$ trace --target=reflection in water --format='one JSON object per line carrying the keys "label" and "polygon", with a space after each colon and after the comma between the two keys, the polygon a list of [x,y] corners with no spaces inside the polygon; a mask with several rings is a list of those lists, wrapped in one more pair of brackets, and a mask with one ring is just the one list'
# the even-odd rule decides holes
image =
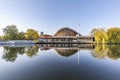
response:
{"label": "reflection in water", "polygon": [[54,47],[58,54],[61,54],[59,55],[67,57],[76,53],[80,50],[84,49],[89,50],[90,49],[91,51],[94,47],[95,46],[88,44],[90,45],[86,44],[80,44],[82,45],[73,44],[67,44],[69,45],[63,44],[62,46],[64,47],[59,48],[61,47],[58,48]]}
{"label": "reflection in water", "polygon": [[75,44],[50,44],[46,45],[41,45],[45,47],[41,49],[43,50],[43,49],[47,50],[51,48],[56,49],[54,50],[58,53],[57,54],[61,55],[59,56],[67,57],[76,53],[80,50],[83,49],[90,50],[94,49],[94,45],[90,44],[83,44],[79,45]]}
{"label": "reflection in water", "polygon": [[7,61],[9,61],[14,62],[16,59],[18,55],[22,55],[25,54],[29,57],[31,57],[35,55],[39,52],[39,48],[41,52],[43,50],[55,49],[55,50],[57,53],[58,54],[61,56],[67,57],[72,55],[76,53],[81,50],[91,50],[92,55],[93,57],[102,59],[109,58],[116,60],[116,59],[120,58],[120,45],[107,45],[95,44],[97,45],[89,44],[79,44],[81,45],[73,44],[43,44],[39,45],[26,45],[22,46],[24,45],[7,46],[6,45],[2,47],[4,47],[4,53],[2,57]]}
{"label": "reflection in water", "polygon": [[107,57],[108,49],[107,45],[105,45],[97,44],[96,46],[95,44],[95,48],[93,52],[92,50],[92,56],[98,58],[102,58],[102,59]]}
{"label": "reflection in water", "polygon": [[18,54],[22,54],[20,55],[24,54],[25,50],[25,48],[23,47],[11,47],[5,46],[4,48],[4,52],[3,59],[5,59],[7,61],[11,61],[12,62],[16,60]]}
{"label": "reflection in water", "polygon": [[109,49],[108,54],[109,58],[115,59],[119,59],[120,57],[120,45],[109,45],[108,47]]}
{"label": "reflection in water", "polygon": [[65,57],[69,56],[78,52],[78,50],[76,49],[71,49],[67,48],[69,49],[55,49],[59,55],[60,53],[61,56],[65,56]]}
{"label": "reflection in water", "polygon": [[104,45],[98,44],[94,46],[96,47],[95,48],[93,52],[92,51],[92,56],[94,56],[94,57],[103,59],[108,58],[115,60],[120,58],[120,45],[118,44]]}
{"label": "reflection in water", "polygon": [[35,55],[39,52],[39,47],[41,51],[44,50],[55,49],[55,50],[57,53],[58,54],[62,56],[67,57],[78,52],[78,51],[82,49],[86,49],[89,50],[90,48],[90,50],[94,48],[94,46],[93,45],[89,45],[83,44],[85,45],[81,44],[83,45],[69,44],[43,44],[39,45],[8,45],[6,46],[5,44],[4,48],[4,52],[3,59],[6,59],[4,60],[14,62],[19,54],[25,54],[29,57],[31,57]]}
{"label": "reflection in water", "polygon": [[19,54],[21,54],[21,55],[25,53],[26,53],[27,56],[31,57],[37,53],[39,48],[39,46],[35,45],[34,46],[30,46],[26,47],[21,45],[22,46],[18,45],[20,46],[16,45],[18,46],[4,46],[4,52],[3,59],[6,59],[4,60],[14,62]]}
{"label": "reflection in water", "polygon": [[[42,44],[40,45],[14,45],[16,46],[11,45],[3,46],[4,48],[4,53],[1,54],[1,56],[5,59],[0,62],[1,69],[0,67],[0,80],[120,80],[120,75],[119,77],[120,71],[120,64],[119,60],[116,60],[120,58],[120,45],[108,45],[94,44],[96,45],[90,44],[82,44],[78,45],[72,44],[73,45],[67,44],[63,44],[59,45],[53,44],[55,45],[50,44],[44,45],[46,44]],[[102,60],[100,59],[105,59],[108,58],[113,59],[117,61],[107,60]],[[4,60],[14,62],[15,63],[7,63]],[[54,53],[60,54],[59,55],[64,57],[63,59]],[[81,59],[79,61],[77,64],[77,59]],[[101,58],[98,60],[99,59],[94,59],[94,57],[97,58]],[[3,49],[2,47],[0,50],[2,51]],[[37,56],[38,57],[34,56],[39,53]],[[23,55],[24,56],[19,56],[19,55]],[[91,55],[92,52],[92,57]],[[70,55],[75,55],[73,56]],[[26,57],[31,57],[29,58]],[[18,56],[18,60],[17,58]]]}
{"label": "reflection in water", "polygon": [[34,55],[36,55],[39,49],[39,46],[37,45],[33,46],[31,46],[26,48],[25,52],[27,56],[32,57]]}

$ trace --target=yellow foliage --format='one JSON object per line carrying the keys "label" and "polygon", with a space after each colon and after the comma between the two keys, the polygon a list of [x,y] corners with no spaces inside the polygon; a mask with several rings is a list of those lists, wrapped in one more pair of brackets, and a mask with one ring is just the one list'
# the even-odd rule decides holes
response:
{"label": "yellow foliage", "polygon": [[39,35],[37,31],[32,29],[27,29],[26,34],[26,38],[31,40],[38,39]]}

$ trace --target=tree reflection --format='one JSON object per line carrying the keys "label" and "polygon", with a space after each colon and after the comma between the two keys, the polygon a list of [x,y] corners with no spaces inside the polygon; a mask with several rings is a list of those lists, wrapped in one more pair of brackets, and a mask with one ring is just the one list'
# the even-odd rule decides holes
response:
{"label": "tree reflection", "polygon": [[109,50],[108,55],[109,58],[115,59],[115,60],[120,58],[120,45],[118,44],[116,45],[110,45],[108,46]]}
{"label": "tree reflection", "polygon": [[4,52],[3,59],[6,59],[4,60],[14,62],[16,59],[18,55],[18,54],[22,54],[20,55],[24,54],[25,48],[23,47],[10,47],[6,46],[5,48],[4,46]]}
{"label": "tree reflection", "polygon": [[98,58],[105,59],[106,58],[110,58],[115,60],[120,58],[120,45],[118,44],[104,45],[106,44],[102,45],[104,44],[96,44],[95,47],[94,51],[92,51],[92,56]]}
{"label": "tree reflection", "polygon": [[37,53],[39,49],[39,45],[37,45],[33,46],[27,47],[25,52],[27,56],[31,57],[37,54]]}
{"label": "tree reflection", "polygon": [[27,56],[31,57],[37,53],[39,49],[39,46],[35,46],[23,47],[13,47],[5,46],[4,49],[4,53],[2,57],[4,59],[7,61],[14,62],[20,53],[22,56],[25,52]]}
{"label": "tree reflection", "polygon": [[103,59],[107,57],[108,49],[107,45],[104,45],[98,44],[94,46],[96,47],[95,48],[93,52],[92,53],[93,58],[94,57],[101,58]]}

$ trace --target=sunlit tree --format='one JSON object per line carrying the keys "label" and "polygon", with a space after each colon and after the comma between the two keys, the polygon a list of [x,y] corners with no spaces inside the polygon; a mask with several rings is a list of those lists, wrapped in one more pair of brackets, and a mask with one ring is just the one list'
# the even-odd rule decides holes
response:
{"label": "sunlit tree", "polygon": [[120,42],[120,28],[109,28],[107,32],[108,36],[108,42],[115,43]]}
{"label": "sunlit tree", "polygon": [[101,29],[93,29],[91,32],[91,36],[92,34],[95,38],[95,41],[98,43],[103,43],[107,42],[108,38],[108,37],[107,33],[105,29],[99,28]]}
{"label": "sunlit tree", "polygon": [[26,38],[31,40],[36,39],[38,39],[39,34],[38,33],[36,30],[31,29],[27,29],[26,34]]}

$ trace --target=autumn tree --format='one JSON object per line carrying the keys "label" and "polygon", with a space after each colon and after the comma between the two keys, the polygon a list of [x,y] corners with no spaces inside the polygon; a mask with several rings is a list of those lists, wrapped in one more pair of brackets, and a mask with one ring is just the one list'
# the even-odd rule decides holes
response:
{"label": "autumn tree", "polygon": [[120,42],[120,28],[109,28],[107,32],[108,36],[108,42],[113,43],[115,43]]}
{"label": "autumn tree", "polygon": [[4,36],[0,36],[0,40],[4,40]]}
{"label": "autumn tree", "polygon": [[26,38],[31,40],[38,39],[39,34],[38,33],[36,30],[31,29],[27,29],[26,34]]}
{"label": "autumn tree", "polygon": [[97,28],[99,29],[93,29],[91,32],[91,36],[92,34],[95,38],[95,41],[98,43],[103,43],[107,42],[108,38],[108,36],[106,30],[101,28]]}

